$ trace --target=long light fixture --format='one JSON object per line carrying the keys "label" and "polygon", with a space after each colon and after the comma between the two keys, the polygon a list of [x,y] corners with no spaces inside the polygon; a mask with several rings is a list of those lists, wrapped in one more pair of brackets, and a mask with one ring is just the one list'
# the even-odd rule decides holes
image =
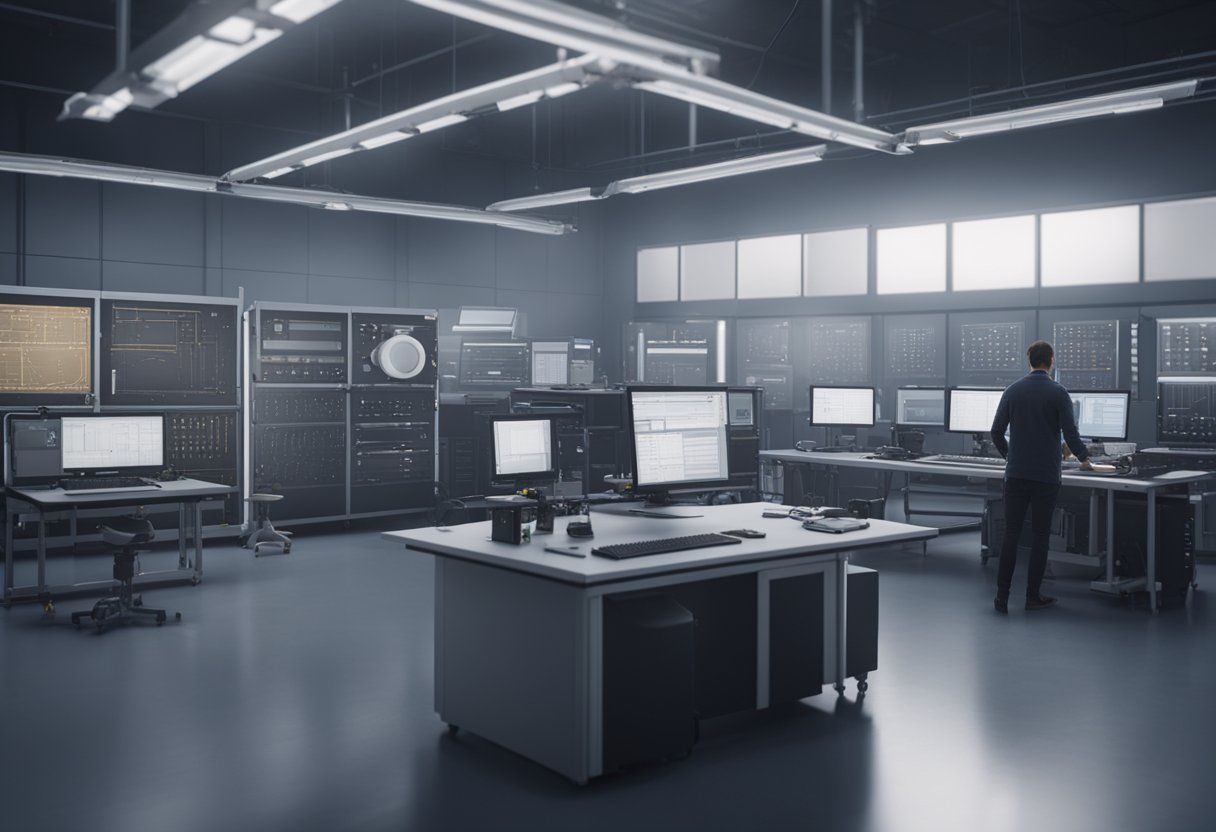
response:
{"label": "long light fixture", "polygon": [[541,234],[560,235],[574,230],[570,225],[549,219],[505,214],[470,207],[399,200],[278,186],[224,182],[208,176],[71,159],[12,153],[0,153],[0,171],[47,176],[76,178],[217,194],[302,205],[337,211],[360,211],[484,224]]}
{"label": "long light fixture", "polygon": [[613,61],[650,69],[679,66],[698,74],[716,70],[719,62],[718,53],[635,32],[610,18],[583,11],[553,0],[410,0],[416,4],[491,27],[580,52],[597,54]]}
{"label": "long light fixture", "polygon": [[281,36],[284,32],[335,5],[342,0],[227,0],[223,2],[192,5],[186,12],[129,55],[127,66],[107,76],[88,93],[78,91],[64,103],[59,119],[80,118],[108,122],[131,105],[152,108],[177,96],[191,87]]}
{"label": "long light fixture", "polygon": [[820,161],[826,151],[826,144],[763,154],[711,164],[679,169],[618,180],[599,190],[588,187],[567,190],[496,202],[486,208],[490,211],[517,211],[603,199],[622,193],[632,194],[735,176],[811,163]]}
{"label": "long light fixture", "polygon": [[599,79],[613,65],[594,55],[586,55],[461,91],[375,120],[351,129],[290,149],[229,171],[224,178],[234,181],[247,181],[258,178],[275,178],[289,172],[352,153],[377,148],[468,120],[471,116],[508,110],[547,98],[554,98],[574,92]]}
{"label": "long light fixture", "polygon": [[924,145],[952,143],[966,138],[1093,117],[1134,112],[1162,107],[1165,102],[1194,96],[1198,85],[1198,78],[1185,81],[1149,86],[1055,103],[916,126],[907,129],[900,138],[900,145],[909,148]]}

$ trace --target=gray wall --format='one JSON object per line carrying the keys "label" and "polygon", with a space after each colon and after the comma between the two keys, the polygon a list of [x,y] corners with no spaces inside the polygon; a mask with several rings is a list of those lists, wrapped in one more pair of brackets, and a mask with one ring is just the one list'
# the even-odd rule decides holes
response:
{"label": "gray wall", "polygon": [[[579,232],[560,238],[458,223],[351,212],[347,213],[134,186],[47,177],[0,174],[0,284],[235,296],[242,286],[247,299],[356,305],[452,308],[467,304],[515,306],[525,313],[530,335],[603,337],[598,223],[591,209],[579,212]],[[110,125],[54,122],[54,103],[48,96],[0,93],[0,149],[102,160],[213,174],[309,138],[300,134],[183,119],[159,114],[127,113]],[[527,192],[531,176],[525,168],[492,158],[445,152],[439,143],[421,144],[408,152],[332,163],[332,170],[318,172],[354,192],[473,205]]]}

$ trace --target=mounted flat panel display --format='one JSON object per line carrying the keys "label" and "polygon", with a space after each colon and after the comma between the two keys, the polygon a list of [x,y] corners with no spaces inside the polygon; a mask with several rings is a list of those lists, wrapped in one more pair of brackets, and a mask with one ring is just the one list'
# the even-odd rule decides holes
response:
{"label": "mounted flat panel display", "polygon": [[833,231],[812,233],[803,235],[803,295],[810,296],[866,295],[868,290],[869,248],[868,228],[855,228]]}
{"label": "mounted flat panel display", "polygon": [[1103,321],[1054,322],[1052,341],[1055,354],[1055,374],[1057,381],[1069,389],[1092,390],[1112,389],[1118,385],[1119,322],[1114,320]]}
{"label": "mounted flat panel display", "polygon": [[1216,318],[1158,319],[1157,352],[1157,368],[1159,376],[1216,376]]}
{"label": "mounted flat panel display", "polygon": [[807,361],[811,382],[817,384],[867,384],[870,380],[870,348],[871,340],[870,317],[845,317],[809,318],[808,350]]}
{"label": "mounted flat panel display", "polygon": [[1144,237],[1145,281],[1204,279],[1216,277],[1216,236],[1211,232],[1216,226],[1216,197],[1210,198],[1151,203],[1144,205]]}
{"label": "mounted flat panel display", "polygon": [[875,392],[873,388],[859,387],[811,386],[809,398],[810,404],[810,424],[814,426],[837,427],[850,427],[873,426],[875,422]]}
{"label": "mounted flat panel display", "polygon": [[784,235],[740,240],[738,244],[738,298],[770,298],[797,297],[801,295],[802,272],[802,240],[800,235]]}
{"label": "mounted flat panel display", "polygon": [[0,294],[0,406],[34,405],[84,405],[89,403],[93,389],[93,299]]}
{"label": "mounted flat panel display", "polygon": [[1037,331],[1037,313],[1032,310],[999,310],[985,312],[953,313],[948,316],[948,387],[1004,387],[1028,373],[1026,349]]}
{"label": "mounted flat panel display", "polygon": [[735,240],[680,246],[680,300],[701,300],[732,299],[736,297],[736,245]]}
{"label": "mounted flat panel display", "polygon": [[128,406],[232,406],[238,404],[238,308],[231,304],[173,303],[153,301],[103,298],[101,308],[101,401],[103,405]]}
{"label": "mounted flat panel display", "polygon": [[929,225],[879,229],[876,236],[877,294],[941,292],[946,291],[946,263],[947,259],[946,226],[943,222]]}
{"label": "mounted flat panel display", "polygon": [[1138,204],[1106,208],[1043,214],[1041,218],[1041,286],[1048,287],[1125,283],[1138,283],[1140,274],[1140,209]]}
{"label": "mounted flat panel display", "polygon": [[792,320],[787,319],[739,319],[736,323],[737,351],[737,376],[744,385],[764,388],[764,407],[783,411],[792,409],[793,389],[793,367],[791,359]]}
{"label": "mounted flat panel display", "polygon": [[679,301],[679,248],[675,246],[664,247],[640,249],[637,253],[636,281],[638,302]]}
{"label": "mounted flat panel display", "polygon": [[1034,288],[1036,263],[1036,221],[1033,215],[952,223],[952,287],[954,291]]}
{"label": "mounted flat panel display", "polygon": [[900,426],[920,427],[925,426],[941,426],[945,425],[946,393],[943,388],[898,388],[896,392],[896,408],[894,422]]}
{"label": "mounted flat panel display", "polygon": [[926,315],[886,316],[884,320],[885,361],[882,370],[885,379],[910,380],[914,379],[944,383],[946,375],[946,316],[939,314]]}
{"label": "mounted flat panel display", "polygon": [[1216,383],[1208,379],[1183,380],[1159,382],[1157,397],[1157,442],[1168,447],[1191,447],[1216,448]]}

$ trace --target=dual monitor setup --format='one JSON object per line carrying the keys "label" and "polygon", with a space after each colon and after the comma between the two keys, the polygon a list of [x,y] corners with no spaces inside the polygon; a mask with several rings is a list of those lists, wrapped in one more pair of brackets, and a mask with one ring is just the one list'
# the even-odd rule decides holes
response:
{"label": "dual monitor setup", "polygon": [[80,414],[48,417],[10,417],[10,451],[9,464],[14,483],[56,480],[72,490],[73,480],[85,486],[95,477],[153,475],[163,470],[165,462],[165,441],[164,416],[160,414],[105,416]]}
{"label": "dual monitor setup", "polygon": [[[964,434],[988,434],[1004,389],[990,388],[926,388],[908,387],[897,389],[893,422],[899,428],[944,427],[948,432]],[[810,425],[824,427],[873,427],[876,421],[875,389],[871,387],[811,386],[810,391]],[[1095,440],[1123,441],[1127,438],[1130,401],[1130,391],[1070,391],[1080,436]]]}
{"label": "dual monitor setup", "polygon": [[[633,450],[633,484],[635,493],[661,494],[671,490],[700,490],[724,487],[729,482],[728,436],[730,393],[726,388],[698,387],[629,388],[627,392],[631,446]],[[490,437],[492,457],[492,481],[498,484],[550,482],[557,478],[557,430],[555,420],[527,415],[497,415],[490,418]]]}

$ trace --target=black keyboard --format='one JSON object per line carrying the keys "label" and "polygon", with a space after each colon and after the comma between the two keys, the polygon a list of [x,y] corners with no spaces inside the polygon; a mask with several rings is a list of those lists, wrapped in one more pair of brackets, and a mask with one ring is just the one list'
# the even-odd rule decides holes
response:
{"label": "black keyboard", "polygon": [[922,462],[955,465],[974,465],[990,467],[1005,467],[1006,460],[999,457],[990,457],[963,455],[940,454],[923,457],[916,461]]}
{"label": "black keyboard", "polygon": [[143,478],[130,476],[119,476],[115,477],[81,477],[62,479],[59,484],[63,490],[71,492],[119,490],[140,490],[153,489],[158,487]]}
{"label": "black keyboard", "polygon": [[740,538],[714,533],[685,536],[608,545],[591,549],[593,555],[617,560],[724,545],[742,543]]}

